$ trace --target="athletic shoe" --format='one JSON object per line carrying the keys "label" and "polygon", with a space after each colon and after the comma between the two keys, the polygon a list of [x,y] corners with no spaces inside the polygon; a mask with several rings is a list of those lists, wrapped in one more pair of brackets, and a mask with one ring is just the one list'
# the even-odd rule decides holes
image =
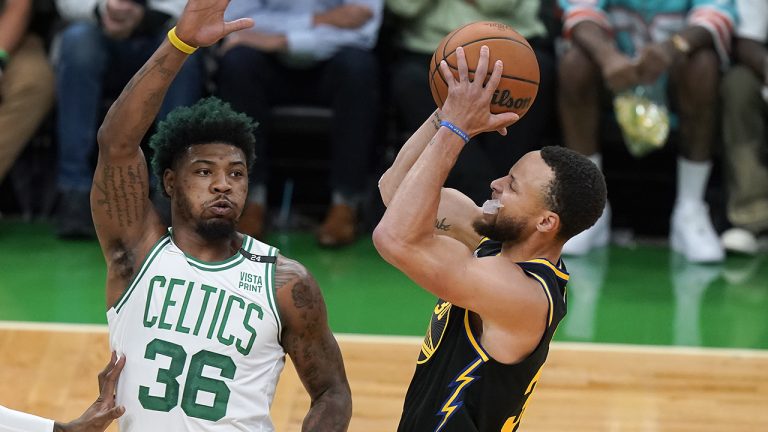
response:
{"label": "athletic shoe", "polygon": [[758,241],[755,235],[749,231],[742,228],[734,227],[725,231],[721,236],[722,245],[727,251],[751,255],[756,255],[759,249]]}
{"label": "athletic shoe", "polygon": [[725,252],[711,222],[707,205],[703,202],[686,201],[677,203],[673,211],[670,234],[670,243],[673,250],[685,256],[688,261],[695,263],[710,263],[723,261],[725,257]]}

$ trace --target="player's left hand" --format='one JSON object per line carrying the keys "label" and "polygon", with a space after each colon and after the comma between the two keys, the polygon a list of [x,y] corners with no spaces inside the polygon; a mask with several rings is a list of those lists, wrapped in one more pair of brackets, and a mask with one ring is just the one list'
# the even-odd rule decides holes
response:
{"label": "player's left hand", "polygon": [[254,23],[251,18],[242,18],[227,23],[224,19],[224,13],[230,1],[226,0],[189,0],[176,26],[176,34],[183,42],[196,47],[206,47],[214,44],[231,33],[252,27]]}
{"label": "player's left hand", "polygon": [[110,362],[98,376],[100,390],[100,394],[96,401],[77,419],[67,424],[63,424],[55,423],[54,431],[71,432],[103,432],[116,419],[123,415],[125,411],[125,407],[116,405],[115,392],[117,381],[126,361],[125,355],[117,361],[115,352],[113,352]]}
{"label": "player's left hand", "polygon": [[457,64],[459,76],[457,80],[444,60],[440,65],[440,70],[448,85],[448,95],[442,110],[444,118],[463,130],[471,137],[483,132],[496,131],[505,134],[507,127],[519,120],[519,116],[515,113],[509,112],[498,114],[492,114],[490,110],[490,103],[493,95],[499,84],[503,70],[503,63],[499,60],[493,66],[493,70],[487,84],[483,85],[484,79],[487,75],[489,64],[489,50],[488,46],[482,46],[479,59],[474,75],[475,79],[470,81],[465,52],[461,46],[456,49]]}

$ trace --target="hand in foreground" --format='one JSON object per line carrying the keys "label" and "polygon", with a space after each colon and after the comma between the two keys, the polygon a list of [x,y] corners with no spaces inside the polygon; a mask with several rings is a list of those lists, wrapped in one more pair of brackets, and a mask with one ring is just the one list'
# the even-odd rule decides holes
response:
{"label": "hand in foreground", "polygon": [[460,79],[456,80],[447,63],[443,60],[440,65],[440,70],[448,85],[448,95],[442,109],[443,117],[463,130],[471,137],[483,132],[497,131],[503,135],[507,134],[505,129],[520,119],[516,113],[509,112],[498,114],[492,114],[490,110],[490,103],[493,95],[499,84],[503,70],[503,64],[499,59],[495,64],[490,78],[484,87],[483,80],[487,76],[489,59],[489,50],[488,46],[482,46],[478,63],[474,76],[474,81],[470,81],[465,52],[461,46],[456,49],[457,65]]}
{"label": "hand in foreground", "polygon": [[229,22],[224,21],[224,12],[230,0],[189,0],[176,26],[176,35],[184,42],[195,47],[206,47],[214,44],[231,33],[252,27],[254,21],[248,17]]}
{"label": "hand in foreground", "polygon": [[116,406],[115,395],[115,390],[118,378],[125,364],[125,355],[116,361],[116,354],[113,352],[109,363],[99,375],[98,378],[100,390],[100,395],[96,400],[78,419],[66,424],[55,423],[54,428],[54,432],[103,432],[116,419],[123,415],[125,411],[124,406]]}

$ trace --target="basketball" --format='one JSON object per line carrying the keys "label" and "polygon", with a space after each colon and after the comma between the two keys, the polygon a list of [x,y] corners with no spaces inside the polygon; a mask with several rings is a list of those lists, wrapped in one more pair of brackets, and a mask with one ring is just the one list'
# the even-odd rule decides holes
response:
{"label": "basketball", "polygon": [[532,105],[537,94],[540,76],[538,63],[534,52],[527,40],[510,26],[490,21],[469,23],[453,31],[442,40],[435,52],[430,63],[429,82],[432,95],[438,107],[442,107],[448,95],[448,86],[439,68],[440,62],[444,59],[458,81],[458,73],[456,48],[460,46],[464,48],[468,66],[470,79],[474,79],[474,71],[477,66],[481,47],[485,44],[489,49],[489,65],[486,81],[490,78],[495,60],[502,60],[504,67],[500,82],[491,102],[491,112],[495,114],[511,111],[522,117]]}

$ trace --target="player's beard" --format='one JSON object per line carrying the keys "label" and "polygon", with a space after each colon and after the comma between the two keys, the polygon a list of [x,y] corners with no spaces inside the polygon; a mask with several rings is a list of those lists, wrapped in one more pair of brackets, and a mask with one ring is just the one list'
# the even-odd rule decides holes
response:
{"label": "player's beard", "polygon": [[195,226],[195,230],[205,241],[215,241],[227,239],[233,236],[235,232],[235,225],[236,221],[224,218],[214,218],[206,219],[198,218],[193,215],[193,208],[188,198],[184,192],[180,192],[176,196],[177,201],[175,205],[178,211],[180,211],[184,219],[192,221]]}
{"label": "player's beard", "polygon": [[484,237],[501,242],[514,244],[520,242],[522,238],[525,226],[525,222],[519,219],[512,217],[504,217],[499,215],[492,221],[487,221],[484,217],[480,217],[473,222],[473,228],[478,234]]}
{"label": "player's beard", "polygon": [[204,240],[213,241],[231,238],[235,231],[235,225],[232,220],[219,218],[213,218],[215,219],[201,220],[197,222],[196,231]]}

